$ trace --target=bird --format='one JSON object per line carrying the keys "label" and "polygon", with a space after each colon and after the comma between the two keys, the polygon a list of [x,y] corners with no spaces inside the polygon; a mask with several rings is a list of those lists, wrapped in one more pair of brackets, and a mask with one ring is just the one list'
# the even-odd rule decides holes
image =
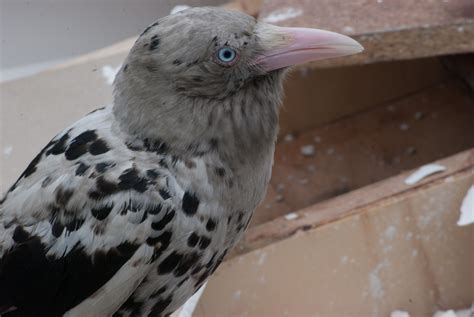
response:
{"label": "bird", "polygon": [[362,45],[347,36],[317,29],[282,27],[265,23],[240,12],[211,7],[189,8],[160,19],[147,27],[135,42],[114,80],[113,103],[109,106],[96,109],[59,133],[35,157],[0,201],[0,313],[2,317],[27,316],[167,316],[177,309],[203,285],[242,236],[256,207],[263,199],[270,178],[278,126],[278,113],[282,103],[283,81],[291,66],[320,59],[343,56],[362,52]]}

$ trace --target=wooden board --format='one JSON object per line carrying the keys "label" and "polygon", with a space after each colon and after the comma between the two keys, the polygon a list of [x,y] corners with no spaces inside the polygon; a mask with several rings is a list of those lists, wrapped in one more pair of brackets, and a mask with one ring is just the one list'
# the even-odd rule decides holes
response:
{"label": "wooden board", "polygon": [[[391,311],[398,309],[410,312],[412,316],[430,316],[438,309],[465,308],[471,305],[474,293],[474,276],[471,271],[474,266],[474,226],[462,227],[456,226],[462,199],[474,182],[474,149],[440,161],[448,170],[444,173],[435,175],[410,188],[402,182],[409,173],[395,177],[300,211],[302,218],[293,221],[279,220],[251,231],[247,238],[264,239],[264,235],[287,237],[283,240],[273,239],[270,243],[249,245],[250,253],[226,261],[211,279],[194,316],[202,317],[225,316],[389,316]],[[336,215],[342,219],[334,221]]]}
{"label": "wooden board", "polygon": [[[474,100],[461,82],[453,79],[398,100],[330,123],[297,135],[292,142],[280,141],[277,146],[270,188],[266,198],[257,211],[252,222],[252,226],[258,225],[286,214],[398,174],[403,171],[443,158],[474,147]],[[301,148],[307,145],[315,146],[315,155],[308,157],[302,155]]]}
{"label": "wooden board", "polygon": [[273,0],[263,2],[259,18],[265,21],[276,14],[282,14],[288,18],[277,22],[285,26],[310,27],[325,29],[350,35],[362,43],[366,50],[363,54],[310,64],[319,67],[341,65],[364,64],[382,61],[387,61],[472,52],[474,52],[474,2],[469,0],[431,1],[393,0],[374,1],[370,0],[318,0],[314,1],[300,0]]}

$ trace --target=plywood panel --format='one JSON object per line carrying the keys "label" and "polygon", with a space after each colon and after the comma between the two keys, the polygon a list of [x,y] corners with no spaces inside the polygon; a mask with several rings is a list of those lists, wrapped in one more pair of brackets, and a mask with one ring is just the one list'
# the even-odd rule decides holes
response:
{"label": "plywood panel", "polygon": [[[455,79],[438,85],[393,102],[356,114],[299,134],[290,142],[281,141],[277,146],[271,182],[271,188],[264,202],[256,212],[252,225],[257,225],[291,212],[395,175],[401,172],[459,152],[474,147],[474,101],[464,85]],[[302,155],[301,148],[307,145],[315,146],[315,155],[308,157]],[[312,118],[308,111],[299,119]]]}
{"label": "plywood panel", "polygon": [[[474,297],[474,247],[474,227],[456,227],[461,202],[468,189],[474,182],[474,157],[471,152],[469,168],[442,177],[407,191],[401,190],[400,178],[387,180],[385,184],[394,186],[398,194],[388,196],[373,203],[360,208],[356,215],[310,230],[300,232],[287,239],[271,244],[225,262],[212,278],[198,307],[196,317],[222,316],[389,316],[391,311],[398,309],[410,312],[412,316],[428,316],[438,309],[459,308],[470,306]],[[346,197],[346,202],[358,197]],[[312,213],[318,213],[317,207],[313,207]],[[461,158],[457,156],[450,159],[456,161]],[[334,209],[343,204],[333,204]]]}
{"label": "plywood panel", "polygon": [[368,0],[318,0],[314,1],[302,0],[273,0],[264,2],[260,14],[260,19],[267,20],[272,16],[279,13],[286,17],[277,22],[282,25],[291,26],[321,28],[350,35],[362,43],[366,50],[363,54],[359,54],[346,58],[341,58],[311,64],[318,67],[326,66],[373,63],[379,61],[387,61],[470,52],[474,52],[474,2],[469,0],[431,1],[393,0],[376,1]]}

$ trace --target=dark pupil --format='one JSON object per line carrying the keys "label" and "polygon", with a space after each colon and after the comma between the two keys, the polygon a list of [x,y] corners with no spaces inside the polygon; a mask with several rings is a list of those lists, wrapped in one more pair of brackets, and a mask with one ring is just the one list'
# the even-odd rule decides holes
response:
{"label": "dark pupil", "polygon": [[227,50],[225,50],[223,55],[225,59],[228,59],[232,57],[232,52],[231,52]]}

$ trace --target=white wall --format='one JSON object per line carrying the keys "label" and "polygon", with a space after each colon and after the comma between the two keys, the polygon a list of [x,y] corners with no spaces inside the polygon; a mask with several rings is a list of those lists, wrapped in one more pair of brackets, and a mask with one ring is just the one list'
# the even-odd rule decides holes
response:
{"label": "white wall", "polygon": [[188,4],[193,6],[204,5],[214,5],[226,2],[225,0],[28,0],[0,0],[0,80],[6,80],[34,73],[66,59],[98,49],[139,33],[147,26],[160,17],[167,15],[176,4]]}

